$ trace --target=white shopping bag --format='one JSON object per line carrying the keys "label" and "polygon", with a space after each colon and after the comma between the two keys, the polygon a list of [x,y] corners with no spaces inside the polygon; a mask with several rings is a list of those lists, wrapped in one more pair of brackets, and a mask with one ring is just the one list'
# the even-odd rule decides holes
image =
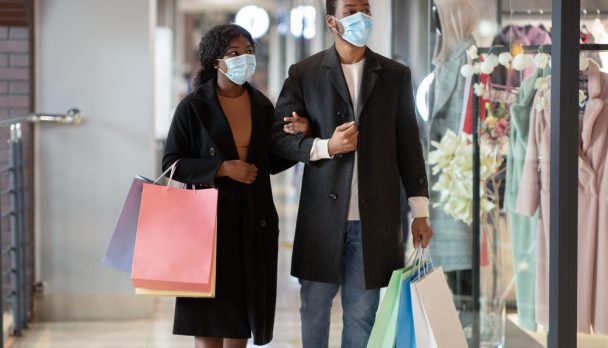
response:
{"label": "white shopping bag", "polygon": [[439,267],[432,270],[428,273],[423,278],[416,281],[411,284],[412,300],[416,341],[418,347],[441,348],[469,348],[453,301],[453,297],[446,280],[443,270]]}

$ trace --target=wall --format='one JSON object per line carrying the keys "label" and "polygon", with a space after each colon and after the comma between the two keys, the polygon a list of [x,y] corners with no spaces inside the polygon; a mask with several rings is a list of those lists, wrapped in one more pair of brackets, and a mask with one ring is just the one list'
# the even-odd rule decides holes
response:
{"label": "wall", "polygon": [[71,107],[79,107],[87,119],[81,126],[42,125],[39,129],[37,156],[37,207],[39,255],[38,278],[45,283],[45,293],[38,301],[38,318],[54,320],[139,318],[152,315],[154,299],[133,296],[128,275],[100,264],[134,174],[152,176],[155,171],[154,146],[154,39],[156,0],[38,0],[36,12],[37,50],[37,109],[46,112],[63,112]]}

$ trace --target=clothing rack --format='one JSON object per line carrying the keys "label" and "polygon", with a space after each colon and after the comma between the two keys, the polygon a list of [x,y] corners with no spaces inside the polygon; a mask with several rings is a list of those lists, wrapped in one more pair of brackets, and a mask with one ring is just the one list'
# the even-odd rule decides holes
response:
{"label": "clothing rack", "polygon": [[[478,53],[482,53],[487,54],[491,53],[498,54],[511,51],[510,47],[501,45],[486,47],[482,47],[478,48]],[[551,53],[551,45],[529,45],[525,46],[521,46],[524,53],[536,53],[540,52],[547,53]],[[608,44],[580,44],[580,51],[608,51]]]}
{"label": "clothing rack", "polygon": [[[472,207],[473,211],[472,232],[472,297],[473,301],[472,306],[474,312],[479,313],[480,310],[480,280],[481,230],[480,169],[480,154],[479,131],[480,97],[473,95],[473,102],[472,136],[473,144],[473,202]],[[505,52],[511,52],[510,47],[504,46],[493,46],[491,47],[478,47],[478,53],[492,53],[497,54]],[[534,53],[538,52],[551,53],[551,45],[543,45],[541,46],[531,45],[522,47],[524,53]],[[608,51],[608,44],[580,44],[580,51],[591,51],[595,52],[602,51]],[[473,333],[474,344],[479,342],[480,326],[480,319],[478,313],[474,318]],[[472,79],[472,85],[479,83],[479,75],[475,74]],[[477,58],[474,63],[478,62]]]}
{"label": "clothing rack", "polygon": [[[552,15],[552,11],[549,9],[516,9],[512,10],[502,10],[501,13],[504,16],[514,15],[518,16],[535,15]],[[581,9],[581,15],[608,15],[608,10],[604,9]]]}

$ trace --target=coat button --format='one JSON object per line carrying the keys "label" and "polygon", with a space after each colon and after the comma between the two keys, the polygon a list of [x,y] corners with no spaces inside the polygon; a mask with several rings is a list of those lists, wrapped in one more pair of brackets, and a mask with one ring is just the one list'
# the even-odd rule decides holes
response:
{"label": "coat button", "polygon": [[345,114],[341,112],[338,111],[337,114],[336,114],[339,119],[341,119],[345,117]]}
{"label": "coat button", "polygon": [[209,152],[209,153],[211,156],[215,156],[216,152],[215,148],[214,147],[210,147]]}
{"label": "coat button", "polygon": [[337,198],[337,194],[333,193],[331,193],[330,192],[329,197],[331,200],[336,200]]}
{"label": "coat button", "polygon": [[260,220],[260,227],[266,227],[266,221],[264,220]]}

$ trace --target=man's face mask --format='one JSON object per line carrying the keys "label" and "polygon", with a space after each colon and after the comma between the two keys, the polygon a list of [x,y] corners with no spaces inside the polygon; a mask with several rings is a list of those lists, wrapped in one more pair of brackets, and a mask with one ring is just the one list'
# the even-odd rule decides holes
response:
{"label": "man's face mask", "polygon": [[236,84],[241,85],[251,78],[255,71],[256,63],[255,55],[251,54],[243,54],[238,56],[225,59],[219,59],[224,61],[227,67],[227,71],[225,72],[218,67],[218,70],[223,73],[226,77]]}
{"label": "man's face mask", "polygon": [[335,27],[334,30],[339,35],[346,41],[358,47],[364,47],[367,43],[372,31],[373,23],[372,16],[359,12],[358,13],[345,17],[340,20],[334,17],[336,21],[341,22],[344,28],[344,33],[339,33]]}

